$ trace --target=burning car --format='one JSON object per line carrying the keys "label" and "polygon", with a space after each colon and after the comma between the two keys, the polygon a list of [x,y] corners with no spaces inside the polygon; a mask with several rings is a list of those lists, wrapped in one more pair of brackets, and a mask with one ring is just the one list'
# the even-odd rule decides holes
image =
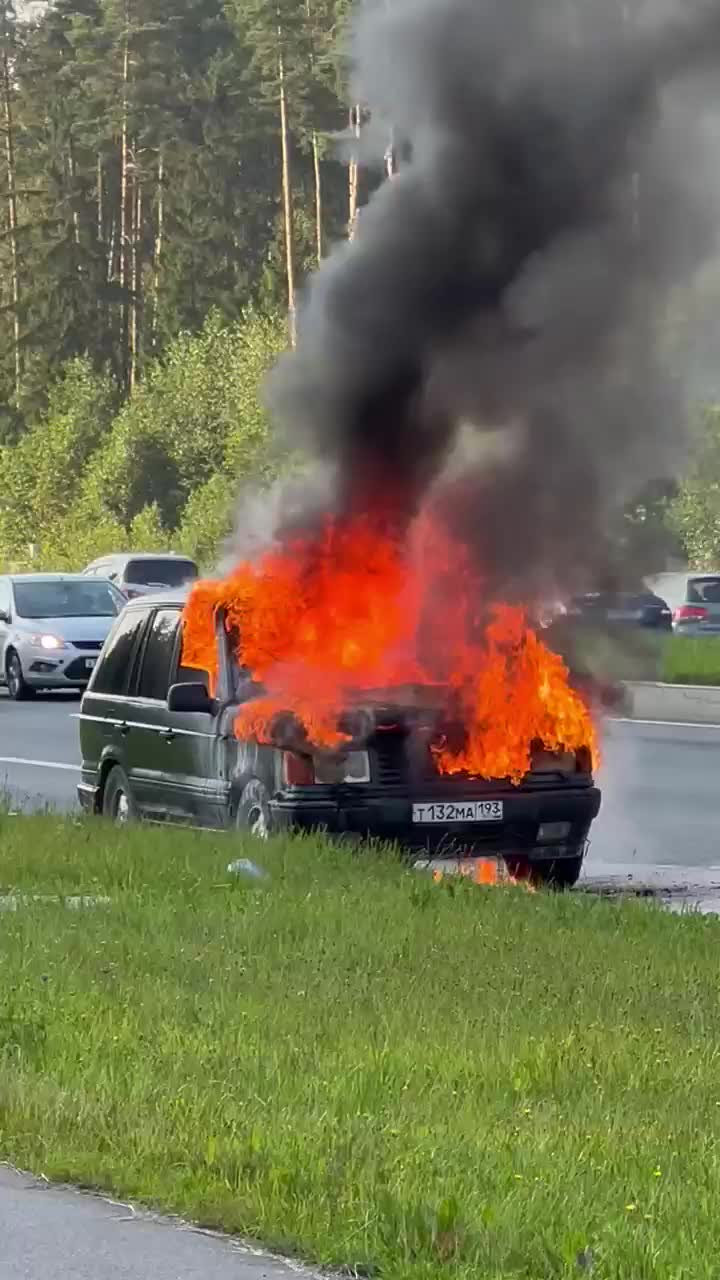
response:
{"label": "burning car", "polygon": [[252,561],[238,563],[228,578],[194,583],[186,599],[163,596],[131,601],[108,639],[81,707],[82,779],[78,795],[86,808],[120,821],[132,816],[241,829],[259,837],[286,828],[395,841],[412,859],[503,856],[513,873],[565,886],[576,881],[600,798],[592,777],[595,734],[589,707],[570,681],[563,660],[545,646],[519,606],[482,601],[482,584],[470,558],[435,519],[420,516],[400,535],[373,515],[326,521],[318,528],[281,541]]}
{"label": "burning car", "polygon": [[447,721],[448,689],[426,686],[367,691],[339,716],[336,745],[317,748],[297,715],[279,712],[258,741],[258,730],[237,731],[242,716],[250,727],[263,692],[239,665],[226,611],[216,611],[210,670],[202,673],[183,658],[183,598],[166,594],[132,601],[114,625],[83,700],[80,716],[82,767],[79,797],[85,810],[122,822],[136,818],[242,830],[261,838],[285,828],[393,840],[413,859],[504,856],[512,873],[559,885],[572,885],[579,873],[590,825],[599,808],[600,796],[593,783],[590,750],[548,751],[538,742],[531,744],[529,769],[515,781],[443,772],[442,756],[450,739],[465,740],[465,729]]}

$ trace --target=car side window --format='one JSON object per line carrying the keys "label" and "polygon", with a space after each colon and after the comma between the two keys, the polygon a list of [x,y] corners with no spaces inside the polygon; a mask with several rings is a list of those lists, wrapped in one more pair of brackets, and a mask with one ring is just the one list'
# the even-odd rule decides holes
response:
{"label": "car side window", "polygon": [[91,683],[91,692],[120,695],[126,692],[135,650],[147,618],[147,613],[139,609],[127,611],[120,616],[108,637]]}
{"label": "car side window", "polygon": [[153,617],[144,650],[137,690],[137,696],[164,702],[167,697],[176,644],[180,614],[179,608],[157,610]]}

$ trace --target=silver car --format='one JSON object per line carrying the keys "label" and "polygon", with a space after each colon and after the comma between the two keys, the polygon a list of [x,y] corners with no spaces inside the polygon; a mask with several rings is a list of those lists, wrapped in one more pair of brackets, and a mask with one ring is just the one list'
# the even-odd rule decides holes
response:
{"label": "silver car", "polygon": [[198,566],[191,558],[175,553],[147,553],[137,552],[112,554],[100,557],[83,570],[84,575],[107,578],[121,590],[127,599],[153,594],[162,589],[176,589],[198,577]]}
{"label": "silver car", "polygon": [[683,572],[661,574],[647,581],[668,604],[672,611],[672,626],[675,633],[687,636],[720,636],[720,573]]}
{"label": "silver car", "polygon": [[18,574],[0,577],[0,683],[5,683],[12,699],[21,700],[33,696],[37,689],[83,689],[87,683],[105,639],[116,617],[122,610],[126,602],[122,594],[108,580],[90,579],[78,574]]}

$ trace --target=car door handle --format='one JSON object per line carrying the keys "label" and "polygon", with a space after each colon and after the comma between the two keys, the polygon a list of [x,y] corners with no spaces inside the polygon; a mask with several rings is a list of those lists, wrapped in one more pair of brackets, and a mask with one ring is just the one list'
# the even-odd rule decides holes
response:
{"label": "car door handle", "polygon": [[130,726],[125,722],[121,722],[118,726],[118,730],[120,734],[124,737],[128,735],[130,731]]}
{"label": "car door handle", "polygon": [[171,729],[162,729],[158,731],[160,735],[166,743],[173,743],[175,736],[175,732]]}

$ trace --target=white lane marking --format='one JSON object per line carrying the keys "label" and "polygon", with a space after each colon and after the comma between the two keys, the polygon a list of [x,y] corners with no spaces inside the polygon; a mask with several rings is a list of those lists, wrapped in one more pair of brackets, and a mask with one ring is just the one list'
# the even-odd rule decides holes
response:
{"label": "white lane marking", "polygon": [[64,762],[57,762],[14,757],[0,757],[0,764],[18,765],[79,772],[81,768],[80,764],[72,764]]}
{"label": "white lane marking", "polygon": [[710,722],[706,723],[702,722],[682,722],[662,720],[636,719],[632,718],[612,717],[606,717],[606,723],[617,724],[632,724],[648,726],[656,726],[680,728],[701,729],[720,729],[720,723]]}

